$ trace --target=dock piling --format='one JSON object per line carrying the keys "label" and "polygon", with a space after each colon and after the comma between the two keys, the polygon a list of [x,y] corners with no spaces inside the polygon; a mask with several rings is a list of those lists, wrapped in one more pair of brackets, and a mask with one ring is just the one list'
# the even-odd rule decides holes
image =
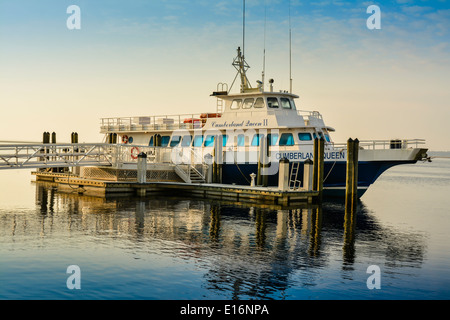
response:
{"label": "dock piling", "polygon": [[43,143],[46,144],[50,143],[50,133],[48,132],[44,132],[43,135]]}
{"label": "dock piling", "polygon": [[318,199],[321,202],[323,198],[323,191],[324,169],[324,145],[325,141],[323,137],[314,139],[313,162],[313,167],[312,190],[319,192]]}
{"label": "dock piling", "polygon": [[[145,184],[146,182],[147,168],[147,154],[142,152],[138,154],[137,171],[137,182],[140,184]],[[143,197],[146,195],[146,188],[144,187],[140,187],[138,188],[137,189],[137,195]]]}
{"label": "dock piling", "polygon": [[313,150],[313,175],[312,190],[317,191],[318,189],[317,181],[318,171],[318,166],[319,164],[318,159],[319,157],[318,156],[319,142],[317,138],[314,139]]}
{"label": "dock piling", "polygon": [[352,140],[354,139],[349,138],[347,142],[347,159],[346,188],[345,203],[346,211],[356,212],[357,199],[358,199],[357,193],[358,179],[358,161],[359,139]]}
{"label": "dock piling", "polygon": [[260,134],[259,138],[259,149],[258,166],[257,185],[267,187],[268,185],[268,180],[267,169],[269,166],[269,159],[268,136],[263,134]]}
{"label": "dock piling", "polygon": [[137,179],[138,183],[146,183],[147,162],[147,155],[144,153],[142,152],[138,154],[137,171]]}
{"label": "dock piling", "polygon": [[77,144],[78,142],[78,133],[76,132],[72,132],[71,135],[71,143],[73,144]]}
{"label": "dock piling", "polygon": [[321,202],[323,198],[323,192],[324,172],[324,145],[325,141],[323,137],[321,137],[318,141],[318,157],[316,161],[314,162],[318,162],[317,183],[317,190],[319,193],[319,201]]}
{"label": "dock piling", "polygon": [[262,138],[261,143],[263,146],[263,151],[262,166],[264,169],[264,175],[262,175],[262,183],[263,187],[267,187],[268,185],[268,180],[269,176],[267,170],[268,172],[269,162],[269,136],[265,134]]}
{"label": "dock piling", "polygon": [[310,191],[313,190],[313,161],[310,159],[308,159],[304,161],[303,178],[303,189]]}
{"label": "dock piling", "polygon": [[222,183],[222,174],[223,152],[222,150],[223,146],[223,136],[221,135],[216,135],[214,139],[213,157],[212,174],[212,182],[215,183]]}
{"label": "dock piling", "polygon": [[279,162],[279,176],[278,187],[281,191],[285,191],[289,190],[289,160],[285,158],[281,158]]}

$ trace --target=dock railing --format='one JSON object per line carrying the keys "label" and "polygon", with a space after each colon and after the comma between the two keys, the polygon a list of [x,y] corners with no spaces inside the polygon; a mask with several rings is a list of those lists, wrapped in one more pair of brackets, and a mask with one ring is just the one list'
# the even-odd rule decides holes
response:
{"label": "dock railing", "polygon": [[[66,168],[70,167],[93,166],[108,166],[118,168],[127,164],[137,164],[138,154],[142,152],[147,153],[147,163],[172,163],[174,148],[164,147],[153,147],[142,145],[108,144],[106,143],[59,143],[55,144],[49,143],[42,144],[36,143],[31,144],[18,142],[9,141],[8,143],[0,143],[0,169],[33,169],[57,167]],[[197,156],[195,161],[199,161]]]}
{"label": "dock railing", "polygon": [[114,152],[112,145],[108,144],[73,144],[69,143],[65,144],[22,144],[0,144],[0,169],[42,168],[55,167],[66,167],[89,166],[97,165],[108,166],[112,165],[112,155]]}
{"label": "dock railing", "polygon": [[[360,149],[374,150],[379,149],[399,149],[418,148],[422,145],[426,144],[425,139],[392,139],[390,140],[360,140],[359,145]],[[344,143],[333,143],[335,148],[341,148],[346,149],[348,144]]]}

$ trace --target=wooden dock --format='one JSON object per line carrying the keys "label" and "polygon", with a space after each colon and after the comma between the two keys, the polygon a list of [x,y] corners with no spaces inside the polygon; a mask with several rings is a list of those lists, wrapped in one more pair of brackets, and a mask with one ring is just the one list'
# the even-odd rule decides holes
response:
{"label": "wooden dock", "polygon": [[311,203],[315,202],[319,195],[319,191],[308,191],[303,189],[291,190],[281,190],[276,187],[267,187],[235,185],[212,183],[159,182],[149,182],[141,183],[134,181],[106,181],[82,178],[66,173],[38,172],[31,173],[36,177],[36,181],[43,181],[54,182],[60,191],[73,192],[86,195],[103,196],[128,193],[142,196],[163,195],[169,195],[187,196],[199,198],[230,200],[244,202],[253,202],[286,205],[303,202],[306,203]]}

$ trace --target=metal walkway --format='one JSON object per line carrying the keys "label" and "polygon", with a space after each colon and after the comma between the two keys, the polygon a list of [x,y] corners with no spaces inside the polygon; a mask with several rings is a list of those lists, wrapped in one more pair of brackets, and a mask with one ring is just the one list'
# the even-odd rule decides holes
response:
{"label": "metal walkway", "polygon": [[[96,167],[109,167],[113,169],[136,170],[138,154],[141,152],[147,153],[147,163],[156,165],[161,169],[167,170],[167,165],[181,177],[186,183],[201,183],[206,182],[205,170],[202,156],[197,154],[193,148],[185,148],[185,150],[165,147],[152,147],[140,145],[111,144],[103,143],[98,144],[82,143],[61,143],[57,144],[49,143],[36,143],[30,144],[10,141],[6,144],[0,142],[0,170],[13,169],[34,169],[57,168]],[[179,157],[180,164],[173,162],[174,156]]]}
{"label": "metal walkway", "polygon": [[106,144],[73,144],[69,143],[63,144],[20,144],[0,144],[0,169],[20,169],[62,167],[99,166],[112,166],[118,152],[116,145]]}

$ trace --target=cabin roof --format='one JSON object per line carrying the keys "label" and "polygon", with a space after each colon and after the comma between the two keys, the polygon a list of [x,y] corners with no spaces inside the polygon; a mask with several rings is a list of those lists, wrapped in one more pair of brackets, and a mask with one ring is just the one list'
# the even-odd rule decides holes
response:
{"label": "cabin roof", "polygon": [[273,96],[286,97],[294,99],[299,98],[299,96],[288,92],[286,91],[281,91],[277,92],[273,91],[263,91],[263,92],[254,90],[256,91],[254,91],[241,93],[234,93],[230,94],[226,92],[221,91],[219,92],[212,92],[214,93],[210,96],[215,96],[220,99],[226,100],[230,100],[240,98],[252,97]]}

